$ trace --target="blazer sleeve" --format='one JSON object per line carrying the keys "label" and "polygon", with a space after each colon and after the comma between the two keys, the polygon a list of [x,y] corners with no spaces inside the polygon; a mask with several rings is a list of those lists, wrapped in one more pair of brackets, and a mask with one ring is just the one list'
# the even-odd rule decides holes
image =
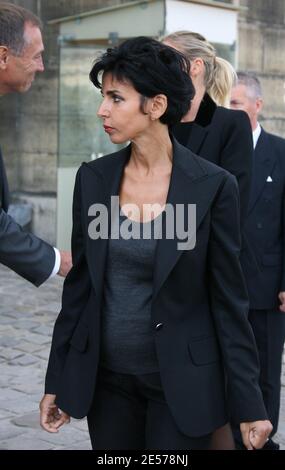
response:
{"label": "blazer sleeve", "polygon": [[253,149],[252,132],[249,119],[247,115],[244,111],[232,110],[226,110],[227,112],[224,117],[224,124],[225,128],[222,134],[224,140],[222,147],[219,165],[230,173],[236,176],[238,183],[240,195],[240,222],[242,227],[246,218],[250,193],[252,173],[253,153]]}
{"label": "blazer sleeve", "polygon": [[9,201],[9,191],[8,182],[7,178],[4,164],[1,151],[1,147],[0,150],[0,207],[6,212],[8,211]]}
{"label": "blazer sleeve", "polygon": [[8,267],[24,278],[32,283],[36,286],[40,286],[50,275],[54,267],[55,261],[55,253],[52,246],[30,233],[25,232],[3,209],[0,209],[0,262]]}
{"label": "blazer sleeve", "polygon": [[91,289],[91,285],[85,252],[84,236],[82,226],[80,170],[79,170],[76,177],[73,200],[73,218],[72,241],[72,253],[73,265],[64,282],[62,300],[62,308],[55,323],[50,354],[45,382],[45,393],[53,394],[57,394],[58,383],[64,366],[69,347],[69,342],[78,322],[82,312],[88,301]]}
{"label": "blazer sleeve", "polygon": [[235,178],[231,175],[227,175],[223,186],[216,200],[212,210],[211,229],[209,248],[210,274],[211,278],[210,286],[211,305],[218,338],[222,352],[227,380],[228,397],[233,421],[238,423],[259,420],[267,418],[261,392],[258,384],[259,370],[258,356],[254,336],[248,320],[248,309],[249,305],[246,287],[239,260],[240,248],[239,193]]}

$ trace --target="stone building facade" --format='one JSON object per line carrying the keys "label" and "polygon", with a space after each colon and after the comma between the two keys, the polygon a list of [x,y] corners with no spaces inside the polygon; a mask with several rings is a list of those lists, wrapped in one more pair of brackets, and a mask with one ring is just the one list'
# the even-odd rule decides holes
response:
{"label": "stone building facade", "polygon": [[[19,0],[13,2],[32,10],[40,16],[44,23],[44,38],[46,47],[44,57],[46,69],[44,73],[38,76],[29,93],[22,95],[8,95],[0,99],[0,141],[6,164],[10,186],[15,199],[33,204],[33,231],[51,243],[55,243],[56,233],[57,175],[58,141],[58,85],[59,66],[58,25],[46,24],[49,20],[127,2],[116,0]],[[285,39],[285,0],[232,0],[235,4],[239,3],[243,7],[239,13],[238,28],[238,67],[243,70],[251,70],[258,74],[263,85],[265,105],[261,121],[265,128],[270,131],[285,137],[285,57],[283,47]]]}
{"label": "stone building facade", "polygon": [[284,52],[285,38],[285,0],[241,0],[240,5],[248,8],[239,14],[239,41],[238,60],[239,68],[243,70],[249,70],[255,72],[261,80],[265,104],[262,115],[260,120],[267,131],[275,133],[285,138],[285,56]]}

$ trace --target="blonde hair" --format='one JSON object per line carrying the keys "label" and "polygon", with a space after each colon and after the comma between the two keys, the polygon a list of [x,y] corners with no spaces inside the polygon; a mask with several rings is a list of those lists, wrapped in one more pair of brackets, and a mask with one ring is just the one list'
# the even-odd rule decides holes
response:
{"label": "blonde hair", "polygon": [[213,45],[204,37],[198,33],[186,31],[178,31],[165,36],[161,40],[164,42],[171,44],[186,56],[191,62],[198,57],[202,59],[205,67],[205,71],[204,82],[207,92],[217,105],[229,107],[231,90],[234,85],[236,84],[237,78],[235,70],[231,64],[226,60],[216,55],[216,51]]}

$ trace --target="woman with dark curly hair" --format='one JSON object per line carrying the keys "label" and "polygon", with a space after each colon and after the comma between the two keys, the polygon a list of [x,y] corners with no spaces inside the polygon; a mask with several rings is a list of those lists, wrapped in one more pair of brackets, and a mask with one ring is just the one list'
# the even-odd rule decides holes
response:
{"label": "woman with dark curly hair", "polygon": [[248,300],[239,262],[239,204],[237,184],[234,178],[224,170],[198,157],[177,142],[168,132],[188,111],[193,94],[187,59],[175,50],[152,39],[140,37],[128,40],[116,48],[110,49],[96,62],[90,74],[93,84],[102,91],[103,100],[98,112],[106,132],[113,143],[131,142],[127,148],[82,166],[78,172],[74,191],[72,248],[74,265],[64,284],[62,308],[55,325],[46,380],[46,393],[41,402],[41,424],[48,432],[55,432],[72,417],[87,417],[93,449],[201,449],[234,447],[227,416],[226,381],[246,448],[262,447],[271,429],[258,386],[258,364],[254,340],[247,318]]}

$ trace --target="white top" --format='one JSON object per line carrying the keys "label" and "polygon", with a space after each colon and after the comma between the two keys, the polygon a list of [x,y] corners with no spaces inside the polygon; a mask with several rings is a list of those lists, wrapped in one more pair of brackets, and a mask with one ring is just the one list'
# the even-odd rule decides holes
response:
{"label": "white top", "polygon": [[50,275],[47,279],[49,279],[55,276],[58,272],[60,268],[61,260],[61,258],[59,250],[56,248],[54,248],[55,254],[55,264],[53,269]]}

